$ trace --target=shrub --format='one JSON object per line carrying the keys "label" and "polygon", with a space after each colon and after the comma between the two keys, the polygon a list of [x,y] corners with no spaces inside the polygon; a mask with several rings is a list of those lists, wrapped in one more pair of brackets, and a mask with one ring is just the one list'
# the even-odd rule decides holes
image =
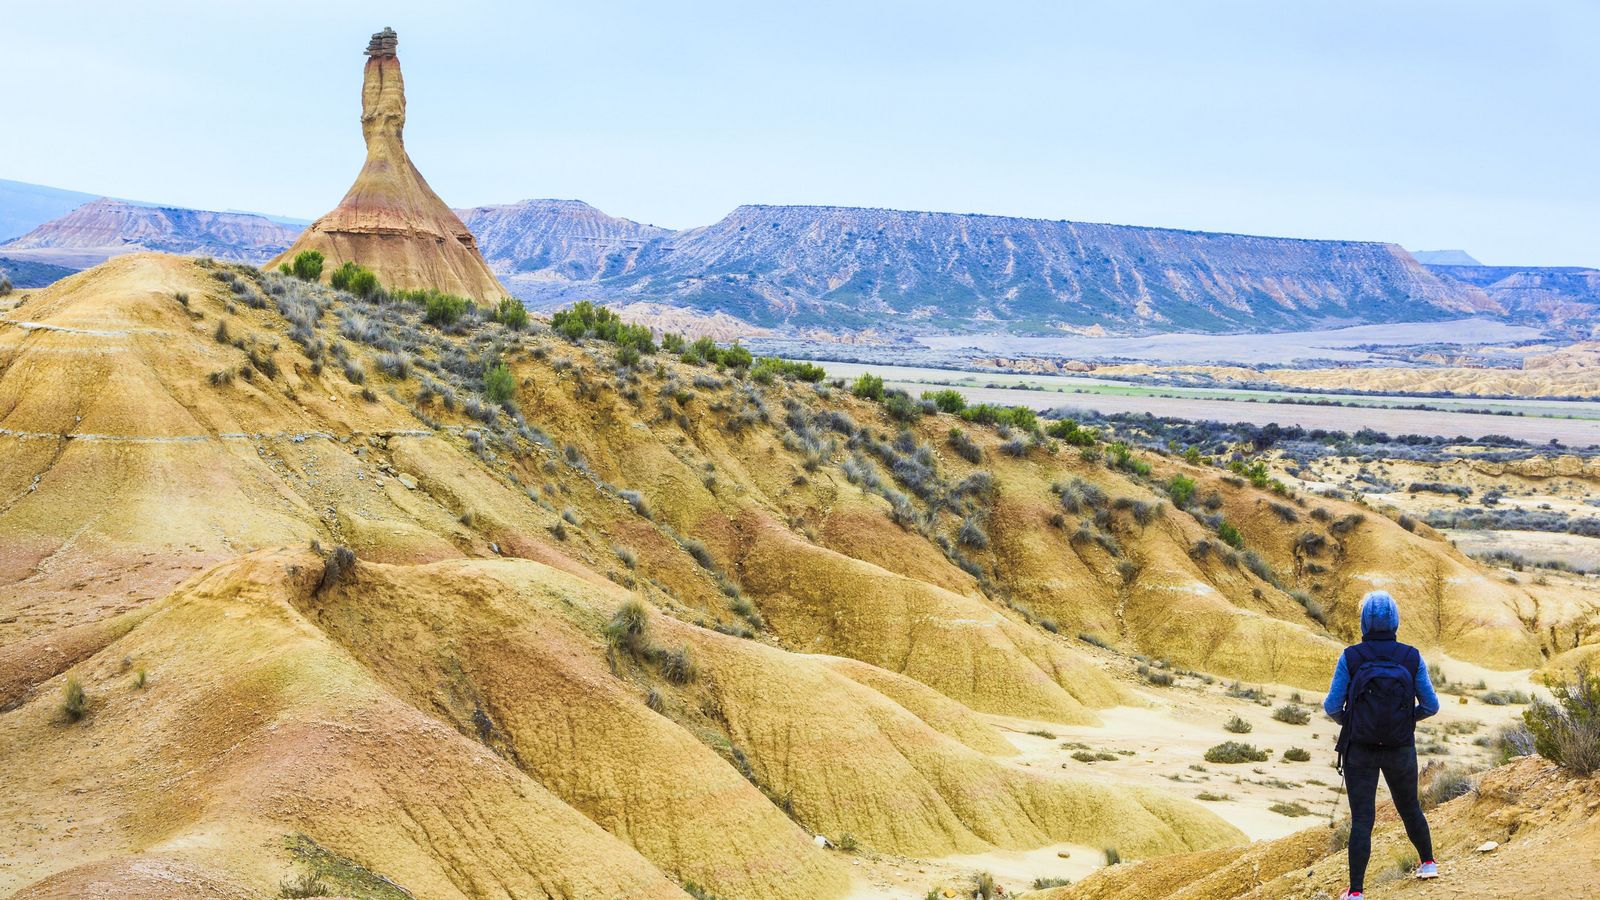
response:
{"label": "shrub", "polygon": [[674,684],[683,685],[693,682],[698,676],[698,670],[689,647],[685,646],[678,649],[661,653],[657,666],[663,677]]}
{"label": "shrub", "polygon": [[613,648],[637,656],[643,655],[649,648],[649,627],[648,614],[641,602],[634,598],[630,598],[621,605],[604,627],[604,634],[609,645]]}
{"label": "shrub", "polygon": [[641,493],[633,490],[622,490],[618,492],[619,498],[630,504],[639,515],[647,519],[652,518],[653,514],[649,505]]}
{"label": "shrub", "polygon": [[[597,338],[622,346],[631,346],[642,354],[653,353],[656,349],[650,329],[644,326],[623,322],[617,314],[606,307],[586,300],[555,312],[551,319],[552,329],[572,341],[577,341],[587,337]],[[711,347],[715,350],[715,343],[703,338]]]}
{"label": "shrub", "polygon": [[1532,737],[1535,750],[1541,755],[1568,768],[1581,775],[1588,775],[1600,768],[1600,675],[1594,675],[1586,664],[1578,666],[1575,681],[1560,680],[1549,686],[1556,702],[1537,700],[1522,715]]}
{"label": "shrub", "polygon": [[424,310],[424,322],[442,327],[454,325],[466,312],[470,303],[465,298],[454,295],[436,292],[429,292],[421,299]]}
{"label": "shrub", "polygon": [[1296,762],[1306,762],[1310,760],[1310,752],[1304,749],[1296,747],[1292,747],[1282,752],[1282,758],[1287,761]]}
{"label": "shrub", "polygon": [[1532,702],[1530,695],[1520,690],[1499,690],[1486,692],[1480,695],[1480,699],[1484,704],[1497,706],[1510,704],[1526,705]]}
{"label": "shrub", "polygon": [[515,377],[504,362],[497,362],[484,373],[484,396],[489,402],[504,407],[508,407],[514,395],[517,384]]}
{"label": "shrub", "polygon": [[1269,806],[1269,810],[1284,816],[1293,817],[1299,817],[1310,815],[1311,811],[1304,806],[1298,803],[1276,802]]}
{"label": "shrub", "polygon": [[1032,883],[1033,890],[1044,890],[1049,888],[1067,886],[1071,884],[1070,879],[1059,877],[1036,877]]}
{"label": "shrub", "polygon": [[0,274],[0,297],[8,296],[13,292],[14,288],[13,284],[7,275]]}
{"label": "shrub", "polygon": [[1311,715],[1310,711],[1298,705],[1291,703],[1280,706],[1273,711],[1272,718],[1278,721],[1294,725],[1305,725],[1309,723]]}
{"label": "shrub", "polygon": [[982,449],[970,439],[961,428],[951,428],[948,435],[948,444],[957,454],[970,463],[977,464],[982,461]]}
{"label": "shrub", "polygon": [[1479,739],[1494,752],[1497,764],[1503,764],[1519,757],[1531,755],[1536,752],[1533,735],[1522,721],[1517,721],[1502,726],[1492,736]]}
{"label": "shrub", "polygon": [[924,413],[923,405],[909,396],[906,392],[899,390],[889,390],[884,393],[882,400],[885,410],[894,421],[905,422],[912,422],[921,417]]}
{"label": "shrub", "polygon": [[338,889],[330,887],[315,873],[302,873],[297,876],[280,880],[278,891],[278,898],[313,898],[330,896],[336,893]]}
{"label": "shrub", "polygon": [[1116,865],[1121,863],[1122,859],[1117,849],[1113,847],[1106,847],[1104,851],[1107,865]]}
{"label": "shrub", "polygon": [[1217,534],[1222,541],[1235,549],[1242,549],[1244,545],[1244,539],[1242,534],[1236,526],[1224,520],[1217,526]]}
{"label": "shrub", "polygon": [[827,375],[822,367],[810,362],[793,361],[770,357],[764,357],[755,361],[750,370],[750,377],[763,383],[768,383],[776,376],[814,384],[822,381]]}
{"label": "shrub", "polygon": [[370,298],[378,292],[378,282],[374,272],[352,261],[347,261],[330,274],[330,284],[334,289],[346,291],[364,299]]}
{"label": "shrub", "polygon": [[1057,439],[1069,445],[1087,448],[1093,446],[1099,434],[1092,428],[1081,428],[1076,421],[1071,419],[1062,419],[1051,422],[1045,429],[1045,433],[1049,436]]}
{"label": "shrub", "polygon": [[1303,607],[1309,618],[1326,627],[1327,621],[1326,611],[1320,603],[1303,590],[1290,590],[1290,596]]}
{"label": "shrub", "polygon": [[985,549],[989,544],[989,537],[979,521],[974,517],[969,516],[963,522],[958,533],[958,541],[964,546],[976,549]]}
{"label": "shrub", "polygon": [[613,552],[624,565],[630,570],[637,568],[637,555],[631,548],[617,544],[613,544],[611,548]]}
{"label": "shrub", "polygon": [[1265,762],[1268,758],[1268,753],[1249,744],[1235,741],[1228,741],[1209,748],[1206,752],[1204,757],[1207,762],[1230,764],[1253,762]]}
{"label": "shrub", "polygon": [[492,316],[493,320],[513,330],[521,330],[526,327],[529,321],[529,317],[526,307],[519,301],[513,298],[505,297],[500,300]]}
{"label": "shrub", "polygon": [[1168,494],[1174,506],[1181,509],[1187,506],[1193,498],[1196,488],[1196,482],[1192,479],[1182,475],[1175,475],[1168,481],[1167,488]]}
{"label": "shrub", "polygon": [[1216,802],[1227,801],[1232,799],[1231,795],[1224,793],[1215,793],[1206,791],[1201,793],[1196,796],[1197,800],[1209,802]]}
{"label": "shrub", "polygon": [[312,282],[320,280],[325,257],[321,252],[314,250],[307,250],[296,254],[289,266],[289,274],[303,281]]}
{"label": "shrub", "polygon": [[859,849],[859,841],[852,833],[847,831],[842,833],[836,845],[842,852],[849,853],[856,853]]}
{"label": "shrub", "polygon": [[868,373],[862,373],[851,386],[851,393],[858,398],[882,401],[884,394],[884,383],[881,377]]}
{"label": "shrub", "polygon": [[1236,715],[1225,722],[1224,727],[1228,732],[1239,734],[1250,733],[1253,729],[1253,725],[1249,722]]}
{"label": "shrub", "polygon": [[1460,766],[1447,765],[1435,773],[1427,786],[1421,791],[1420,798],[1424,808],[1429,809],[1471,792],[1475,786],[1469,772]]}
{"label": "shrub", "polygon": [[932,401],[940,412],[955,414],[959,413],[966,408],[966,400],[960,392],[950,387],[936,391],[926,391],[921,394],[922,399]]}
{"label": "shrub", "polygon": [[397,379],[403,380],[409,377],[411,370],[411,360],[403,353],[389,353],[385,352],[378,355],[376,362],[378,369],[388,375]]}
{"label": "shrub", "polygon": [[77,722],[86,714],[88,702],[87,696],[81,683],[75,676],[68,676],[63,689],[63,700],[61,706],[61,711],[68,722]]}
{"label": "shrub", "polygon": [[347,579],[354,569],[357,563],[357,557],[350,548],[343,546],[338,546],[324,559],[324,570],[318,585],[319,592],[335,586]]}

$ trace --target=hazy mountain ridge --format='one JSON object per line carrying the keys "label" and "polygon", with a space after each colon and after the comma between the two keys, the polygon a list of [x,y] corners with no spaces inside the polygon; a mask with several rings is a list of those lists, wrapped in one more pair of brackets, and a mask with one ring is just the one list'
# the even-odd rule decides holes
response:
{"label": "hazy mountain ridge", "polygon": [[101,260],[127,251],[150,250],[190,255],[205,255],[232,261],[261,263],[287,248],[301,230],[254,214],[228,213],[173,207],[155,207],[102,198],[83,205],[2,245],[4,255],[72,266],[75,261],[97,257]]}
{"label": "hazy mountain ridge", "polygon": [[532,199],[513,203],[454,210],[477,238],[481,250],[496,272],[506,277],[525,273],[547,280],[588,281],[629,272],[645,244],[673,234],[672,230],[609,215],[580,200]]}
{"label": "hazy mountain ridge", "polygon": [[[679,231],[612,216],[579,200],[536,199],[455,210],[508,290],[538,310],[585,299],[662,304],[699,314],[731,316],[760,327],[846,331],[875,327],[916,331],[1009,329],[1032,332],[1101,325],[1114,332],[1291,330],[1328,325],[1439,320],[1482,314],[1584,334],[1600,302],[1600,269],[1422,264],[1398,245],[1373,242],[1312,240],[994,216],[838,207],[743,205],[715,224]],[[292,244],[298,229],[254,214],[212,212],[99,199],[0,246],[0,254],[15,260],[80,269],[129,250],[153,249],[260,264]]]}
{"label": "hazy mountain ridge", "polygon": [[646,249],[633,273],[608,280],[626,294],[732,313],[762,325],[857,327],[897,324],[925,328],[994,327],[997,323],[1041,331],[1060,325],[1108,325],[1122,330],[1265,330],[1339,321],[1417,321],[1500,310],[1472,287],[1441,282],[1396,245],[1361,242],[1317,241],[994,216],[832,207],[742,206],[716,224],[679,233]]}

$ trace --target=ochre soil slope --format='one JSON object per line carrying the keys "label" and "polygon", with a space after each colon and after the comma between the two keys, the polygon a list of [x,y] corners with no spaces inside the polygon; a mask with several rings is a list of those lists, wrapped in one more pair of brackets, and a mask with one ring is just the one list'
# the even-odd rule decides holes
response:
{"label": "ochre soil slope", "polygon": [[[981,456],[974,465],[950,449],[951,416],[929,414],[906,426],[843,390],[697,367],[663,352],[628,366],[611,345],[508,330],[474,315],[441,331],[404,304],[377,306],[272,273],[139,253],[79,274],[0,312],[0,750],[8,765],[0,802],[0,892],[66,897],[100,886],[195,897],[271,893],[280,879],[318,872],[333,889],[394,882],[418,896],[672,896],[690,882],[729,897],[829,897],[848,891],[851,867],[812,834],[914,858],[1066,842],[1119,847],[1127,858],[1235,845],[1242,835],[1200,806],[1146,789],[1087,782],[1006,762],[1014,748],[979,712],[1082,725],[1133,697],[1076,635],[1230,677],[1318,688],[1365,588],[1394,588],[1418,642],[1488,667],[1527,668],[1571,647],[1593,610],[1560,588],[1504,584],[1432,536],[1337,501],[1287,501],[1155,453],[1146,477],[1049,445],[1010,455],[993,429],[962,424]],[[1192,476],[1261,558],[1252,565],[1222,551],[1200,517],[1159,502],[1165,477]],[[607,622],[630,598],[643,604],[648,635],[631,650],[607,645]],[[513,411],[483,401],[483,371],[498,359],[513,373]],[[1106,498],[1072,512],[1055,492],[1081,479]],[[69,680],[85,688],[87,713],[74,723],[61,707]],[[1289,590],[1311,594],[1332,613],[1322,626]]]}

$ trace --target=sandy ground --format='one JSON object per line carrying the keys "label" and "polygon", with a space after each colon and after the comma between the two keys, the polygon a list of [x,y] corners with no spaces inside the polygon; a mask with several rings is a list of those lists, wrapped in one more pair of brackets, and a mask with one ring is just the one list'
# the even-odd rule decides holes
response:
{"label": "sandy ground", "polygon": [[991,353],[1049,355],[1081,358],[1112,357],[1175,362],[1232,361],[1261,364],[1289,363],[1301,359],[1330,359],[1359,362],[1373,359],[1373,354],[1355,348],[1365,345],[1401,346],[1431,343],[1508,343],[1539,338],[1542,334],[1538,329],[1508,325],[1484,319],[1467,319],[1448,322],[1391,324],[1268,334],[1163,334],[1144,337],[1098,337],[1067,335],[1044,337],[1024,337],[1002,334],[963,334],[920,337],[919,342],[934,349],[955,350],[972,348]]}
{"label": "sandy ground", "polygon": [[1479,555],[1497,552],[1509,552],[1516,553],[1535,561],[1556,561],[1573,567],[1591,571],[1600,571],[1600,538],[1566,534],[1541,532],[1447,529],[1442,532],[1462,550],[1470,555]]}
{"label": "sandy ground", "polygon": [[[1022,753],[999,759],[1010,766],[1064,770],[1068,774],[1157,789],[1203,802],[1254,840],[1272,839],[1309,828],[1325,828],[1348,813],[1332,752],[1338,729],[1320,710],[1321,696],[1281,686],[1242,685],[1262,691],[1266,703],[1228,696],[1229,682],[1182,675],[1175,687],[1143,689],[1139,695],[1144,704],[1101,711],[1102,725],[1072,727],[1001,716],[985,716]],[[920,860],[863,853],[852,860],[856,873],[853,900],[926,897],[929,890],[967,886],[977,872],[988,872],[1010,892],[1026,891],[1037,878],[1065,878],[1075,882],[1105,864],[1105,848],[1062,844],[1021,851],[1003,851]],[[1472,741],[1519,716],[1524,706],[1490,706],[1473,697],[1441,693],[1442,712],[1419,727],[1418,746],[1439,743],[1449,752],[1421,754],[1419,764],[1452,763],[1484,768],[1490,764],[1489,752]],[[1533,691],[1529,671],[1502,672],[1485,669],[1441,655],[1426,654],[1452,684]],[[1232,739],[1271,752],[1267,762],[1220,765],[1204,761],[1206,749]],[[1273,719],[1273,710],[1296,699],[1313,714],[1307,725],[1292,725]],[[1249,733],[1230,733],[1223,725],[1235,714],[1251,725]],[[1292,746],[1308,750],[1308,762],[1286,762],[1281,753]],[[1113,758],[1087,762],[1072,758],[1074,753],[1105,754]],[[1273,808],[1276,804],[1297,805],[1306,812],[1292,816]],[[1380,803],[1388,794],[1380,786]]]}

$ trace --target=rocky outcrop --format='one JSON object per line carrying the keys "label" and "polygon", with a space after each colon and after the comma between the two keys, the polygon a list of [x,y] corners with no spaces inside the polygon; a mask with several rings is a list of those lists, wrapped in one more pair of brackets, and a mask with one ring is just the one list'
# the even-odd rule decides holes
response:
{"label": "rocky outcrop", "polygon": [[299,228],[279,223],[258,215],[142,205],[101,197],[0,246],[0,255],[21,260],[58,264],[78,270],[116,255],[146,250],[211,257],[237,262],[260,263],[289,247]]}
{"label": "rocky outcrop", "polygon": [[367,148],[366,161],[354,184],[335,209],[318,219],[274,264],[311,248],[322,252],[326,258],[325,273],[348,260],[374,270],[385,287],[409,289],[430,288],[482,300],[494,300],[506,294],[480,253],[472,233],[430,187],[408,157],[403,142],[406,108],[403,79],[396,51],[397,35],[387,28],[373,36],[368,46],[362,92],[362,129]]}

